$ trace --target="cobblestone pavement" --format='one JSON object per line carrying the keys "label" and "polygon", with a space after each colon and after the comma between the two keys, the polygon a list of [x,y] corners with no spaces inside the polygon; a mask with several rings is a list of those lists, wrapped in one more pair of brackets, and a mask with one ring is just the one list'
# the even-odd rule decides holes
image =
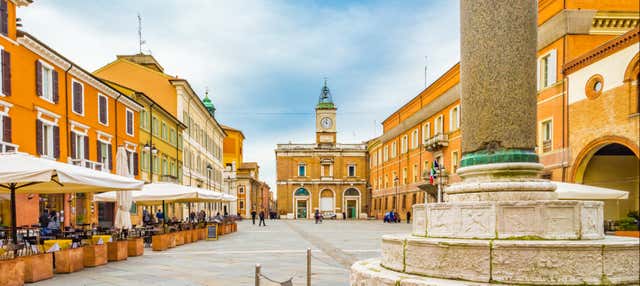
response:
{"label": "cobblestone pavement", "polygon": [[[409,232],[411,226],[405,223],[397,224],[384,224],[380,221],[327,221],[317,225],[312,221],[293,221],[277,220],[267,221],[267,227],[256,227],[246,220],[239,223],[237,233],[223,236],[217,241],[202,241],[177,247],[164,252],[154,252],[147,248],[143,257],[130,257],[127,261],[116,262],[70,274],[59,274],[48,280],[33,284],[38,286],[107,285],[151,285],[155,286],[170,285],[254,285],[254,265],[259,262],[262,266],[262,272],[270,278],[277,280],[285,280],[293,276],[293,285],[305,285],[306,265],[305,251],[308,247],[312,247],[312,286],[348,285],[349,266],[356,260],[380,256],[380,238],[382,234]],[[260,285],[278,285],[263,281]]]}

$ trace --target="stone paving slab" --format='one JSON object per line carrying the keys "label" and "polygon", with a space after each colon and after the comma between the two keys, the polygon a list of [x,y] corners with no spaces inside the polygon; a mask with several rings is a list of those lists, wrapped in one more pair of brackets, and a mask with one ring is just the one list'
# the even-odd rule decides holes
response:
{"label": "stone paving slab", "polygon": [[[312,221],[304,220],[300,221],[270,220],[265,228],[252,225],[250,220],[239,222],[238,232],[220,237],[219,241],[201,241],[181,246],[161,252],[154,252],[146,247],[144,256],[130,258],[124,261],[116,262],[70,274],[58,274],[51,279],[32,284],[38,286],[111,285],[151,285],[155,286],[194,285],[220,286],[235,285],[254,285],[254,265],[260,263],[264,274],[276,280],[285,280],[294,275],[294,285],[305,285],[306,269],[306,248],[312,247],[312,281],[314,286],[349,285],[349,265],[343,265],[353,261],[380,256],[380,244],[382,234],[405,233],[410,231],[410,225],[405,223],[397,224],[384,224],[380,221],[359,221],[329,220],[317,225]],[[262,281],[261,285],[276,285]]]}

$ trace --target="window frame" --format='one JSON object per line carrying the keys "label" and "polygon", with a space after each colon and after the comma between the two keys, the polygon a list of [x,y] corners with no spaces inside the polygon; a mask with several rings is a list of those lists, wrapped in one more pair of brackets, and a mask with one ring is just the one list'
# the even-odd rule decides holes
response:
{"label": "window frame", "polygon": [[[431,126],[430,122],[427,122],[423,124],[422,134],[423,142],[424,142],[431,138]],[[425,131],[426,129],[426,133]]]}
{"label": "window frame", "polygon": [[419,141],[418,136],[419,138],[419,133],[418,128],[417,128],[412,131],[411,144],[411,149],[415,149],[419,147]]}
{"label": "window frame", "polygon": [[[39,72],[41,77],[42,95],[40,98],[50,103],[55,104],[53,96],[54,96],[53,83],[53,73],[55,69],[52,65],[42,60],[38,59],[41,68]],[[47,75],[48,76],[47,93],[45,93],[45,86],[44,82],[45,76],[45,68],[48,70]],[[83,88],[83,94],[84,92],[84,86]]]}
{"label": "window frame", "polygon": [[[100,146],[102,158],[97,158],[99,163],[102,163],[103,169],[104,170],[111,171],[111,169],[109,169],[110,161],[112,160],[109,155],[109,150],[108,145],[110,145],[110,144],[98,139],[98,144],[100,144]],[[105,159],[104,161],[102,160]]]}
{"label": "window frame", "polygon": [[[307,172],[306,168],[306,164],[304,163],[298,163],[297,167],[297,173],[298,177],[306,177]],[[301,171],[302,169],[302,172],[299,172]],[[302,176],[301,174],[302,173]]]}
{"label": "window frame", "polygon": [[42,140],[43,154],[40,156],[50,159],[56,160],[55,155],[55,149],[54,136],[53,132],[56,125],[51,124],[46,121],[41,120],[42,124]]}
{"label": "window frame", "polygon": [[438,135],[439,134],[444,134],[444,116],[445,115],[441,114],[440,115],[436,117],[434,125],[434,136]]}
{"label": "window frame", "polygon": [[[460,127],[460,105],[455,105],[450,111],[449,123],[450,127],[450,132],[453,131],[458,130]],[[455,123],[454,121],[455,118]]]}
{"label": "window frame", "polygon": [[[541,153],[548,153],[553,151],[553,118],[551,117],[547,118],[540,121],[540,149]],[[548,123],[549,128],[548,136],[549,134],[549,140],[544,140],[546,136],[545,131],[546,133],[545,124]],[[549,141],[551,146],[548,151],[545,152],[544,147],[544,142]]]}
{"label": "window frame", "polygon": [[[133,111],[131,109],[127,108],[125,110],[125,133],[130,136],[133,137],[135,132],[134,130],[135,120],[135,115]],[[131,122],[129,122],[129,114],[131,114]],[[129,127],[131,127],[131,132],[129,132]]]}
{"label": "window frame", "polygon": [[[348,177],[356,177],[356,165],[354,164],[348,164],[347,169],[347,173]],[[351,170],[352,171],[353,169],[353,174],[352,174]]]}
{"label": "window frame", "polygon": [[408,152],[408,145],[409,141],[408,138],[408,134],[407,136],[406,134],[401,137],[401,154],[404,154]]}
{"label": "window frame", "polygon": [[[98,105],[98,120],[99,124],[101,124],[105,126],[109,126],[109,106],[108,97],[100,93],[99,92],[97,97]],[[101,104],[100,103],[100,99],[101,97],[105,98],[106,110],[105,108],[106,116],[106,123],[102,122],[100,118],[100,108]]]}
{"label": "window frame", "polygon": [[397,142],[394,140],[391,144],[391,158],[395,158],[397,155]]}
{"label": "window frame", "polygon": [[[537,90],[539,91],[547,88],[554,85],[558,81],[557,64],[557,49],[552,49],[547,52],[541,55],[537,59],[537,76],[536,74],[537,82]],[[553,69],[549,69],[551,58],[555,65]],[[552,71],[552,73],[549,72]]]}

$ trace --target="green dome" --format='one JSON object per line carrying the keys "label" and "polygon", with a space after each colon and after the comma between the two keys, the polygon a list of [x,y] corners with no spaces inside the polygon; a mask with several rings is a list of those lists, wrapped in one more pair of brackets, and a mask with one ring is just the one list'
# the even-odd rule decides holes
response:
{"label": "green dome", "polygon": [[209,98],[208,95],[208,91],[205,95],[205,98],[202,100],[203,104],[208,111],[213,115],[214,114],[216,109],[213,103]]}

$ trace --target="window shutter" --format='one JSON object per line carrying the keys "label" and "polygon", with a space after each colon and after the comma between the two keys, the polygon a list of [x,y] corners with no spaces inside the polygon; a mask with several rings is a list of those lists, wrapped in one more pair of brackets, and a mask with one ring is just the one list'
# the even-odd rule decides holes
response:
{"label": "window shutter", "polygon": [[42,131],[43,127],[42,123],[40,120],[36,120],[36,142],[37,152],[39,155],[43,155],[43,144],[42,140],[43,134],[42,135],[43,129]]}
{"label": "window shutter", "polygon": [[60,131],[58,126],[53,126],[53,134],[54,152],[54,156],[57,160],[58,159],[60,158]]}
{"label": "window shutter", "polygon": [[2,141],[6,142],[7,143],[11,143],[12,141],[11,119],[11,118],[7,116],[3,116],[3,134]]}
{"label": "window shutter", "polygon": [[[98,139],[96,142],[97,150],[97,160],[98,162],[102,162],[103,164],[102,157],[101,143]],[[105,167],[104,165],[103,168]]]}
{"label": "window shutter", "polygon": [[54,70],[52,72],[52,89],[53,87],[52,94],[54,104],[59,102],[58,78],[58,72]]}
{"label": "window shutter", "polygon": [[4,50],[2,50],[2,93],[6,96],[10,96],[11,94],[11,62],[10,53],[9,53]]}
{"label": "window shutter", "polygon": [[70,132],[70,145],[71,153],[69,157],[73,158],[74,159],[79,159],[81,158],[76,158],[76,141],[75,134],[72,132]]}
{"label": "window shutter", "polygon": [[554,84],[557,80],[557,52],[554,48],[554,50],[552,50],[550,54],[547,62],[548,68],[547,86],[550,86]]}
{"label": "window shutter", "polygon": [[126,130],[127,133],[129,134],[133,134],[133,113],[131,112],[127,112]]}
{"label": "window shutter", "polygon": [[0,14],[1,19],[0,28],[3,35],[8,35],[8,10],[7,1],[5,0],[1,0],[3,1],[0,1]]}
{"label": "window shutter", "polygon": [[41,97],[43,96],[42,83],[42,65],[37,59],[36,61],[36,92],[37,96]]}
{"label": "window shutter", "polygon": [[79,83],[75,82],[74,81],[73,88],[73,111],[77,113],[82,113],[82,87]]}
{"label": "window shutter", "polygon": [[136,177],[139,173],[139,161],[138,154],[139,153],[135,152],[133,154],[133,173]]}
{"label": "window shutter", "polygon": [[107,107],[107,101],[105,97],[101,96],[99,96],[99,114],[100,122],[104,124],[107,124],[107,111],[106,113]]}
{"label": "window shutter", "polygon": [[108,144],[108,155],[107,153],[108,160],[108,164],[109,170],[113,170],[113,166],[112,153],[112,145],[110,144]]}
{"label": "window shutter", "polygon": [[89,160],[90,153],[89,148],[89,138],[90,137],[86,136],[84,138],[84,158],[87,160]]}

